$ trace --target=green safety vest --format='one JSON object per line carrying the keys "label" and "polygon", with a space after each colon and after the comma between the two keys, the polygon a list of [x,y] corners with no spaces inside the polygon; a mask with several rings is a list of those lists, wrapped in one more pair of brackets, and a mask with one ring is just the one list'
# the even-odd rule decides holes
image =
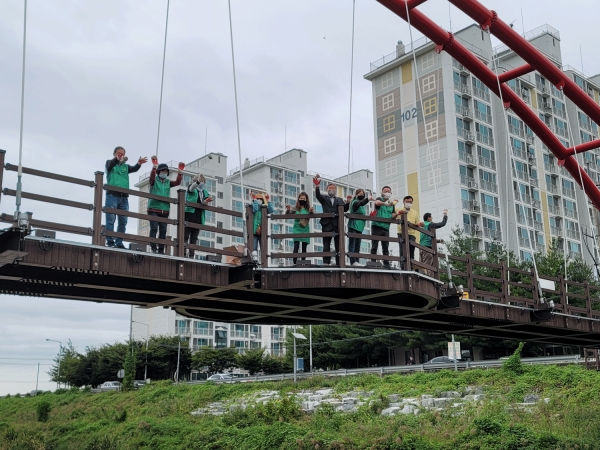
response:
{"label": "green safety vest", "polygon": [[[358,219],[350,219],[348,223],[348,228],[351,228],[356,231],[362,233],[364,230],[366,221]],[[349,210],[350,214],[356,214],[365,215],[366,211],[364,206],[359,206],[356,212],[353,212],[353,207],[354,203],[359,201],[356,199],[352,199]]]}
{"label": "green safety vest", "polygon": [[[259,209],[256,213],[254,213],[253,233],[256,234],[258,228],[261,224],[262,218],[262,204]],[[265,230],[261,230],[262,233]]]}
{"label": "green safety vest", "polygon": [[[296,234],[305,233],[310,233],[310,223],[309,219],[295,219],[292,232]],[[310,238],[293,238],[293,242],[297,242],[310,243]],[[301,208],[301,211],[296,211],[296,215],[300,214],[304,215],[310,212],[305,208]],[[306,225],[302,225],[300,221],[307,221]]]}
{"label": "green safety vest", "polygon": [[[420,236],[420,244],[424,246],[430,247],[432,246],[431,241],[431,236],[421,233]],[[429,227],[432,222],[424,222],[424,229],[429,230]]]}
{"label": "green safety vest", "polygon": [[[186,203],[199,203],[199,191],[196,189],[192,192],[187,191],[186,199]],[[194,213],[196,210],[196,208],[186,205],[184,212],[189,213]],[[200,218],[200,223],[205,225],[205,210],[202,208]],[[203,198],[205,199],[209,197],[210,193],[205,189],[203,192]]]}
{"label": "green safety vest", "polygon": [[[170,181],[168,177],[162,182],[158,176],[155,178],[155,182],[152,187],[150,193],[156,195],[170,198]],[[170,203],[154,199],[150,199],[148,205],[148,209],[153,209],[168,212],[170,209]]]}
{"label": "green safety vest", "polygon": [[[394,212],[394,206],[392,205],[387,206],[382,204],[377,210],[376,217],[391,219]],[[372,226],[377,226],[384,229],[389,230],[390,226],[390,223],[384,222],[374,222]],[[383,201],[383,199],[379,198],[380,201]]]}
{"label": "green safety vest", "polygon": [[129,179],[128,172],[129,168],[127,164],[116,164],[107,175],[107,183],[109,186],[113,186],[121,188],[129,189]]}

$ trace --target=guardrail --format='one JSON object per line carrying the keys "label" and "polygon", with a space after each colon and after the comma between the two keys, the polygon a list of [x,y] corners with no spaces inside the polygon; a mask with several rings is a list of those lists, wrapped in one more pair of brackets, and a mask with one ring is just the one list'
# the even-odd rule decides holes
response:
{"label": "guardrail", "polygon": [[[377,374],[381,376],[394,373],[404,373],[415,372],[436,371],[446,369],[454,369],[454,363],[440,363],[436,364],[428,363],[422,364],[350,369],[342,369],[331,371],[305,372],[300,372],[296,374],[296,378],[308,378],[316,376],[323,376],[327,377],[340,376],[347,376],[363,374]],[[568,355],[562,356],[524,358],[520,359],[523,364],[553,364],[557,365],[576,364],[585,364],[584,358],[579,355]],[[258,376],[240,377],[225,381],[211,381],[217,383],[259,382],[272,381],[293,380],[295,374],[291,373],[282,373],[284,374]],[[463,370],[497,368],[502,366],[506,359],[499,359],[495,360],[457,362],[457,368]],[[206,379],[186,382],[188,384],[200,384],[207,383]]]}

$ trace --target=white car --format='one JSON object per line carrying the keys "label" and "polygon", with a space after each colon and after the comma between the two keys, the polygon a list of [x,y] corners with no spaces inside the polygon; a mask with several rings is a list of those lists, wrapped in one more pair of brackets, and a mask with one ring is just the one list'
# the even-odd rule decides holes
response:
{"label": "white car", "polygon": [[220,382],[234,382],[233,380],[233,376],[229,374],[214,374],[207,378],[207,381]]}
{"label": "white car", "polygon": [[97,388],[102,392],[107,391],[111,391],[120,390],[121,388],[121,383],[117,381],[110,381],[104,383]]}

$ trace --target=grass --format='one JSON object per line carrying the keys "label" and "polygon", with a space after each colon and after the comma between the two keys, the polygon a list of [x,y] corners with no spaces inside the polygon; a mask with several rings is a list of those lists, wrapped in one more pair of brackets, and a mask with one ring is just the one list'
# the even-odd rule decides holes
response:
{"label": "grass", "polygon": [[[94,394],[78,390],[29,398],[0,399],[0,450],[56,450],[189,449],[193,450],[242,449],[372,449],[417,450],[494,449],[517,450],[600,449],[600,374],[577,366],[525,366],[522,373],[480,369],[456,373],[451,371],[379,377],[372,375],[332,378],[317,377],[301,381],[296,387],[290,382],[235,384],[172,385],[166,382],[155,383],[137,391]],[[425,412],[419,415],[380,416],[379,412],[386,404],[388,394],[410,397],[450,390],[463,390],[470,385],[482,386],[486,394],[485,401],[465,407],[461,415],[449,411]],[[324,407],[310,415],[303,413],[297,404],[284,395],[298,390],[328,387],[340,393],[355,390],[375,391],[376,401],[351,414],[336,412],[332,407]],[[211,402],[231,400],[261,390],[279,390],[282,398],[254,408],[234,411],[221,416],[192,416],[190,412]],[[523,401],[523,396],[530,393],[550,399],[549,403],[540,402],[534,414],[509,408],[510,404]],[[49,410],[47,421],[39,421],[38,412],[43,402],[42,410]]]}

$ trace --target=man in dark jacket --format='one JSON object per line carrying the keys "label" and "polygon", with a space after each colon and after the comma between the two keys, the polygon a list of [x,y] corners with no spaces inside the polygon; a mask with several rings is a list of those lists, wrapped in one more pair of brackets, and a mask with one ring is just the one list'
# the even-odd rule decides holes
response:
{"label": "man in dark jacket", "polygon": [[[113,158],[106,161],[105,165],[107,180],[107,185],[125,189],[129,189],[129,174],[136,172],[140,169],[141,165],[147,162],[147,157],[139,158],[137,164],[132,166],[126,164],[128,159],[124,148],[119,146],[113,150]],[[128,194],[107,190],[105,208],[117,209],[129,211]],[[108,247],[124,248],[122,238],[114,238],[111,236],[106,236],[106,243]],[[114,225],[117,215],[106,213],[106,222],[105,227],[106,231],[114,232]],[[128,217],[119,215],[117,233],[125,233]]]}
{"label": "man in dark jacket", "polygon": [[[447,215],[448,211],[446,208],[443,212],[443,218],[442,222],[436,223],[432,222],[432,213],[425,213],[423,217],[423,221],[418,225],[429,231],[436,229],[441,228],[445,226],[447,222]],[[420,251],[420,259],[423,263],[428,265],[433,266],[433,254],[425,251]],[[432,237],[421,232],[420,237],[420,244],[426,247],[432,248]],[[429,271],[425,271],[430,275]]]}
{"label": "man in dark jacket", "polygon": [[[344,211],[347,211],[349,205],[341,198],[335,196],[336,192],[336,185],[330,182],[327,187],[327,198],[322,195],[319,188],[321,180],[318,174],[312,179],[315,186],[315,195],[323,209],[323,213],[338,212],[339,206],[344,206]],[[320,222],[323,232],[334,232],[335,234],[333,238],[336,255],[336,263],[339,267],[340,262],[339,255],[340,230],[339,230],[337,217],[320,218]],[[332,236],[323,236],[323,252],[330,252]],[[323,257],[323,261],[324,265],[328,265],[332,262],[330,257]]]}

